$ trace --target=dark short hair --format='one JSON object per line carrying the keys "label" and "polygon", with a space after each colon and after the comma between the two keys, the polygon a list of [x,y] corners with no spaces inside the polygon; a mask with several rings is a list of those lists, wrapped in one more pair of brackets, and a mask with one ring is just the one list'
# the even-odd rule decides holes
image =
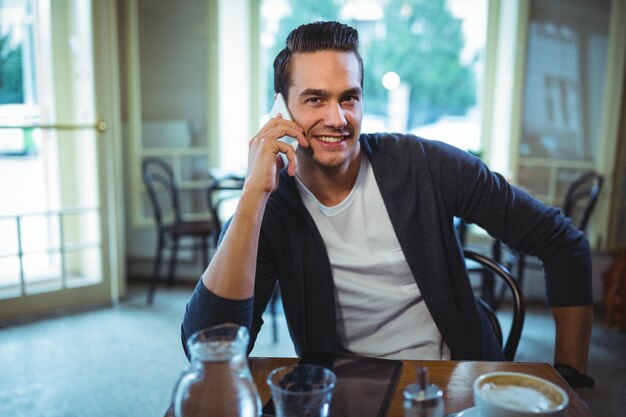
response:
{"label": "dark short hair", "polygon": [[286,95],[291,85],[292,69],[292,58],[295,53],[315,52],[324,50],[328,50],[354,53],[359,63],[361,73],[360,80],[361,88],[363,84],[363,64],[361,56],[358,50],[359,43],[357,30],[345,24],[333,21],[317,22],[302,25],[293,30],[286,39],[286,46],[279,52],[274,61],[274,90],[283,94],[287,100]]}

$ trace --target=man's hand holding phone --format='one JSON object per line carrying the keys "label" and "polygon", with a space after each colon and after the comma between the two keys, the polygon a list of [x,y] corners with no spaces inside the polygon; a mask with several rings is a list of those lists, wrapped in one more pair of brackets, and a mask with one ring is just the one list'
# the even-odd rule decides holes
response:
{"label": "man's hand holding phone", "polygon": [[270,119],[249,143],[249,154],[247,182],[251,185],[256,184],[264,192],[269,194],[278,187],[278,174],[286,165],[281,155],[282,153],[288,161],[288,175],[294,176],[296,170],[295,149],[297,145],[308,147],[308,142],[305,137],[303,129],[293,121],[281,93],[276,96],[274,105],[270,114]]}
{"label": "man's hand holding phone", "polygon": [[259,234],[266,202],[270,195],[278,186],[278,174],[285,165],[282,156],[286,157],[289,162],[288,173],[293,176],[296,170],[295,147],[279,139],[288,136],[294,138],[300,146],[309,147],[302,128],[292,120],[286,107],[276,112],[280,115],[271,118],[249,142],[249,152],[248,171],[239,203],[223,240],[202,278],[205,288],[222,297],[232,299],[244,299],[253,296]]}

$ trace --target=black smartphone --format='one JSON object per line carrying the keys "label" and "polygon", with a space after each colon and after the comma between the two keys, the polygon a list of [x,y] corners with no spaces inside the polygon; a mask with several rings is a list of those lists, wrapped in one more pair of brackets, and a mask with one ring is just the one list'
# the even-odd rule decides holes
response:
{"label": "black smartphone", "polygon": [[[339,353],[317,352],[308,352],[301,358],[300,363],[320,365],[332,370],[337,375],[337,382],[332,395],[330,407],[330,417],[384,417],[389,409],[398,381],[402,365],[402,361],[366,357]],[[271,397],[263,409],[263,414],[270,415],[276,415]]]}

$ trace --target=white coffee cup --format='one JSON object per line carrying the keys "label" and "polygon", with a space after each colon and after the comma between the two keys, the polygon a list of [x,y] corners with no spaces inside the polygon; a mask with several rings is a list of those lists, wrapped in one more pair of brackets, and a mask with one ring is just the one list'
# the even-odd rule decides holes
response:
{"label": "white coffee cup", "polygon": [[559,417],[565,415],[564,411],[569,402],[569,398],[565,391],[556,385],[544,379],[518,372],[494,372],[484,374],[477,378],[473,385],[473,392],[475,405],[479,412],[481,417]]}

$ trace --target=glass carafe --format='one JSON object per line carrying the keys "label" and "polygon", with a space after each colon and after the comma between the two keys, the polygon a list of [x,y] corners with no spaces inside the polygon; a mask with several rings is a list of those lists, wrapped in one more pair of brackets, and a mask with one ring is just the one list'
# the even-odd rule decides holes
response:
{"label": "glass carafe", "polygon": [[261,415],[261,405],[259,396],[248,366],[246,351],[249,340],[249,334],[247,328],[234,324],[224,324],[202,330],[192,335],[186,343],[191,357],[190,365],[178,381],[174,394],[174,411],[176,417],[217,417],[221,416],[238,417],[256,417]]}

